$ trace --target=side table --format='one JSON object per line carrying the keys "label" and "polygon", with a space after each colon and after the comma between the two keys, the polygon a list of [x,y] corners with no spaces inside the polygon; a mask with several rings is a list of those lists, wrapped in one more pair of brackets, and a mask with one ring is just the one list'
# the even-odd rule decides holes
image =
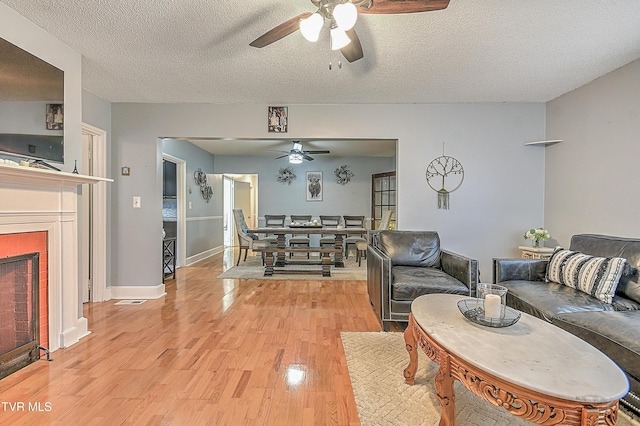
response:
{"label": "side table", "polygon": [[176,251],[176,237],[163,238],[163,281],[168,276],[172,276],[173,279],[175,279]]}
{"label": "side table", "polygon": [[522,258],[527,259],[549,259],[553,253],[554,249],[549,247],[542,247],[522,246],[518,246],[518,248],[522,253]]}

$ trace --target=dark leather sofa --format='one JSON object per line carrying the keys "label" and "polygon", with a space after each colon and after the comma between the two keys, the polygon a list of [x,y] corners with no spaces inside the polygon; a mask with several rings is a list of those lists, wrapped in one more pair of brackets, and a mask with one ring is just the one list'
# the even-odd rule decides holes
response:
{"label": "dark leather sofa", "polygon": [[633,239],[591,234],[580,234],[572,236],[569,249],[597,257],[621,257],[626,259],[630,267],[622,276],[611,304],[605,303],[590,295],[565,285],[552,282],[545,282],[545,275],[548,261],[529,259],[494,259],[494,282],[508,288],[507,305],[547,321],[581,338],[599,349],[617,363],[628,376],[630,384],[630,391],[620,404],[638,415],[640,412],[640,281],[638,275],[640,264],[640,239]]}
{"label": "dark leather sofa", "polygon": [[440,248],[440,239],[438,233],[433,231],[404,231],[384,230],[373,232],[370,236],[370,243],[367,249],[367,283],[369,297],[374,310],[380,319],[384,330],[388,331],[391,323],[399,321],[408,321],[412,301],[419,296],[432,293],[446,293],[466,295],[475,295],[478,278],[478,261]]}

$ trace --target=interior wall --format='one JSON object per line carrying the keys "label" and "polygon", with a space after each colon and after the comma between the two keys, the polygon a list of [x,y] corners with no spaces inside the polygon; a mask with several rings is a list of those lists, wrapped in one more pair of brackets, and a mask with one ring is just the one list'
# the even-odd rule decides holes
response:
{"label": "interior wall", "polygon": [[[4,4],[0,2],[0,37],[51,64],[64,72],[64,128],[63,132],[64,142],[64,164],[55,163],[57,167],[66,172],[72,172],[77,161],[82,164],[82,99],[81,76],[81,55],[51,35]],[[86,324],[86,319],[83,318],[82,303],[81,298],[77,298],[77,320],[73,320],[73,324]],[[81,268],[78,268],[76,281],[77,289],[72,293],[81,295]],[[72,251],[72,256],[78,256],[78,252]],[[78,236],[81,234],[78,228]],[[62,329],[63,333],[68,331]]]}
{"label": "interior wall", "polygon": [[[397,139],[398,224],[399,229],[436,230],[440,233],[444,247],[479,259],[483,281],[491,281],[491,258],[499,256],[518,256],[524,230],[543,223],[544,150],[523,146],[524,142],[544,139],[545,133],[545,104],[497,104],[405,105],[301,105],[289,105],[291,124],[287,138],[352,138]],[[144,104],[112,104],[113,174],[119,173],[120,166],[130,166],[132,171],[124,186],[119,178],[114,185],[114,248],[114,285],[156,286],[161,283],[160,242],[161,215],[153,212],[161,212],[161,167],[162,147],[158,137],[176,136],[246,138],[270,138],[265,125],[268,105]],[[429,162],[443,153],[443,141],[446,154],[457,158],[465,168],[465,179],[460,189],[451,194],[451,210],[438,210],[436,193],[425,184],[425,169]],[[133,191],[143,196],[142,209],[130,209]],[[157,239],[140,237],[158,234]]]}
{"label": "interior wall", "polygon": [[81,121],[82,117],[81,104],[82,91],[81,84],[81,56],[72,49],[4,4],[0,2],[0,37],[53,65],[64,72],[64,147],[65,163],[61,165],[55,165],[64,171],[73,172],[75,160],[81,163],[82,155],[81,132]]}
{"label": "interior wall", "polygon": [[[87,90],[82,90],[82,122],[103,130],[106,132],[106,170],[111,170],[111,103],[100,98]],[[111,242],[111,224],[112,220],[111,209],[107,209],[106,216],[106,282],[107,287],[111,286],[112,275]],[[113,184],[106,184],[106,205],[111,207],[112,203],[111,190]],[[119,176],[111,173],[105,177],[118,178]]]}
{"label": "interior wall", "polygon": [[[185,252],[188,259],[217,248],[223,245],[222,224],[223,216],[222,193],[222,182],[213,176],[209,176],[214,172],[214,156],[189,142],[165,139],[162,143],[162,149],[164,153],[181,159],[186,162],[186,243]],[[200,187],[195,183],[194,174],[199,169],[206,173],[209,180],[208,185],[214,189],[212,199],[208,202],[203,198]]]}
{"label": "interior wall", "polygon": [[640,237],[640,222],[637,215],[640,208],[639,185],[637,174],[640,149],[640,59],[547,103],[547,139],[562,139],[562,143],[546,147],[545,225],[561,246],[568,247],[572,235],[579,233],[598,233],[630,237]]}
{"label": "interior wall", "polygon": [[[310,214],[317,218],[319,214],[334,215],[359,215],[370,216],[371,174],[395,170],[395,159],[379,157],[332,157],[321,155],[313,155],[314,161],[304,161],[300,164],[289,164],[287,158],[275,160],[273,156],[214,156],[214,167],[217,173],[233,174],[251,171],[259,176],[258,195],[258,214],[261,219],[267,214]],[[307,186],[306,175],[308,171],[323,171],[323,201],[306,201]],[[334,169],[347,164],[354,175],[348,184],[342,185],[335,182]],[[276,182],[279,169],[291,166],[297,178],[289,184]]]}
{"label": "interior wall", "polygon": [[11,133],[54,136],[63,136],[64,130],[47,130],[43,123],[43,117],[44,113],[47,109],[47,104],[56,103],[55,101],[30,101],[12,102],[4,101],[0,103],[0,133]]}

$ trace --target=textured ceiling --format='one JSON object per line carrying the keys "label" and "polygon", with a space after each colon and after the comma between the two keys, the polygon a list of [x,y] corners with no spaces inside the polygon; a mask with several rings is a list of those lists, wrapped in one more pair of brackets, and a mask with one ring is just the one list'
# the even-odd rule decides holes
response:
{"label": "textured ceiling", "polygon": [[315,10],[309,0],[251,0],[237,1],[185,0],[0,0],[66,43],[83,55],[83,87],[110,102],[258,104],[448,103],[469,102],[544,102],[555,98],[640,57],[640,1],[636,0],[508,0],[452,0],[448,8],[441,11],[399,15],[360,15],[355,27],[364,50],[364,58],[354,63],[343,61],[339,53],[330,51],[326,27],[318,43],[308,43],[298,32],[262,49],[249,47],[251,41],[278,24],[302,12]]}

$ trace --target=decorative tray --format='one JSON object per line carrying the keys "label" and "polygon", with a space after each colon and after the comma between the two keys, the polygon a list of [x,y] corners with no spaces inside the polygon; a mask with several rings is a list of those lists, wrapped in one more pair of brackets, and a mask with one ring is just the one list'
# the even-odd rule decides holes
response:
{"label": "decorative tray", "polygon": [[302,224],[296,225],[290,224],[289,227],[292,228],[321,228],[324,226],[321,224],[312,224],[306,225],[308,224]]}
{"label": "decorative tray", "polygon": [[503,319],[499,318],[485,317],[484,312],[484,300],[480,299],[463,299],[457,302],[458,310],[468,319],[478,324],[491,327],[506,327],[515,324],[520,319],[521,313],[511,307],[505,306],[505,314]]}

